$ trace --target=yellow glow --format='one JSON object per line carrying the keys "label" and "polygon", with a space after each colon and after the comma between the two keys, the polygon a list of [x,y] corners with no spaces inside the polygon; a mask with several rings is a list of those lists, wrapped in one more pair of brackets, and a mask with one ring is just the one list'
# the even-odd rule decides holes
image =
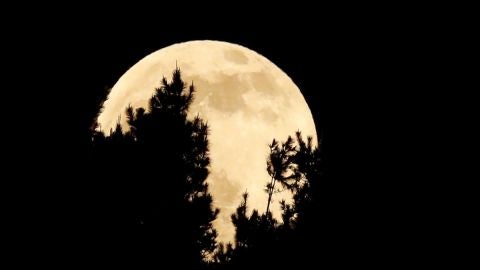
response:
{"label": "yellow glow", "polygon": [[[123,125],[125,122],[124,110],[130,104],[134,107],[145,107],[164,75],[169,80],[177,62],[182,73],[182,77],[189,85],[193,80],[197,93],[189,112],[190,119],[198,114],[210,125],[211,172],[207,180],[214,198],[214,206],[220,208],[221,212],[214,224],[219,233],[219,241],[233,241],[234,229],[229,218],[241,201],[241,193],[249,191],[250,212],[254,207],[262,213],[266,210],[267,196],[263,189],[269,178],[266,169],[267,145],[275,138],[283,141],[297,130],[301,130],[304,136],[311,135],[316,143],[316,134],[314,122],[310,111],[299,89],[287,75],[269,60],[253,51],[239,45],[216,41],[192,41],[173,45],[159,50],[145,57],[128,70],[113,87],[98,118],[102,131],[109,131],[116,123],[120,114]],[[291,196],[285,193],[275,195],[271,208],[275,217],[280,218],[279,199],[287,199]]]}

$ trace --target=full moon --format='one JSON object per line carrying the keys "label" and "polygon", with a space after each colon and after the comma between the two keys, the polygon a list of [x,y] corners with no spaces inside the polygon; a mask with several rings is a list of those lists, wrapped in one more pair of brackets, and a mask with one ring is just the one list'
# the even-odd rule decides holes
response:
{"label": "full moon", "polygon": [[[181,70],[183,80],[189,84],[193,82],[196,89],[195,99],[189,110],[188,117],[192,118],[198,115],[209,124],[210,132],[209,140],[211,164],[208,178],[209,188],[214,200],[214,206],[220,209],[220,213],[214,223],[219,235],[218,240],[224,242],[233,241],[234,229],[230,217],[241,201],[241,194],[246,191],[249,193],[249,210],[258,209],[260,213],[266,211],[267,195],[264,190],[267,182],[270,178],[266,169],[266,159],[269,153],[268,144],[275,138],[282,141],[300,129],[304,137],[312,135],[315,146],[317,141],[315,126],[312,115],[306,102],[298,87],[282,70],[262,55],[242,46],[226,42],[203,40],[180,43],[160,49],[143,58],[124,73],[112,88],[97,119],[101,129],[106,133],[115,126],[119,118],[122,126],[126,125],[125,109],[130,105],[135,108],[146,107],[156,88],[160,86],[161,78],[166,77],[169,81],[176,66]],[[274,195],[271,207],[274,217],[280,218],[279,200],[292,197],[286,191]]]}

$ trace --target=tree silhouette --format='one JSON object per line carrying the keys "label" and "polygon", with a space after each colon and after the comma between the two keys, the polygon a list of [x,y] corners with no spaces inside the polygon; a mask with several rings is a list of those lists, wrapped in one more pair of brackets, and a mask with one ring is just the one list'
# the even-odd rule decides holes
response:
{"label": "tree silhouette", "polygon": [[122,132],[120,124],[107,136],[98,130],[94,132],[92,140],[99,163],[107,161],[104,171],[104,178],[114,179],[110,184],[116,192],[112,197],[114,212],[108,222],[116,226],[124,227],[125,250],[122,254],[146,265],[161,266],[172,258],[183,257],[177,264],[180,269],[203,269],[217,247],[216,238],[217,234],[212,224],[220,210],[212,208],[212,197],[209,193],[206,181],[209,171],[208,125],[198,117],[191,120],[187,119],[188,109],[193,100],[195,89],[193,84],[187,88],[181,77],[181,71],[177,68],[173,73],[171,83],[164,78],[149,102],[148,111],[142,108],[134,110],[131,106],[126,109],[127,125],[126,131]]}
{"label": "tree silhouette", "polygon": [[[244,269],[252,265],[274,269],[304,269],[311,266],[318,257],[313,255],[315,251],[311,248],[317,244],[311,239],[314,234],[318,233],[318,218],[316,214],[317,207],[315,203],[318,199],[318,184],[321,173],[321,161],[319,148],[313,147],[312,137],[308,137],[305,142],[299,130],[294,139],[290,136],[283,144],[274,139],[269,146],[270,153],[267,159],[267,170],[272,179],[266,187],[269,195],[266,214],[260,215],[255,209],[248,216],[248,194],[243,194],[243,200],[231,218],[235,228],[235,245],[221,245],[216,255],[217,269]],[[276,191],[275,186],[276,182],[280,182],[283,188],[289,189],[293,195],[293,203],[289,204],[284,201],[280,202],[282,213],[282,219],[280,223],[272,217],[269,207],[272,196]]]}
{"label": "tree silhouette", "polygon": [[270,145],[269,144],[270,153],[267,160],[267,171],[271,178],[270,182],[266,186],[266,190],[268,197],[266,212],[268,213],[273,193],[279,191],[274,189],[277,181],[285,188],[292,189],[296,186],[295,185],[296,175],[293,160],[295,152],[294,143],[293,139],[289,136],[286,142],[280,144],[279,142],[274,139]]}
{"label": "tree silhouette", "polygon": [[[220,210],[212,208],[212,197],[209,193],[206,181],[210,164],[208,138],[209,132],[208,125],[197,116],[189,121],[187,117],[188,109],[194,98],[195,90],[193,83],[187,87],[181,78],[180,69],[175,69],[170,83],[164,78],[152,97],[147,109],[127,107],[126,112],[127,125],[123,127],[118,123],[106,136],[97,124],[92,135],[92,143],[99,172],[99,189],[105,198],[99,205],[99,222],[105,225],[106,238],[104,248],[111,250],[113,254],[112,260],[119,260],[119,265],[132,261],[137,268],[148,267],[160,267],[173,263],[178,269],[244,269],[252,266],[278,269],[303,268],[317,259],[311,247],[317,243],[313,236],[317,234],[320,222],[316,215],[319,208],[319,183],[322,171],[320,149],[314,147],[311,136],[304,140],[299,130],[293,139],[290,135],[284,143],[274,139],[270,145],[266,168],[271,180],[265,185],[268,196],[266,212],[260,215],[257,209],[248,210],[248,194],[244,193],[240,204],[231,218],[235,231],[235,242],[226,244],[216,242],[217,234],[212,225]],[[292,192],[293,203],[280,202],[282,212],[280,221],[273,218],[270,208],[274,193],[280,192],[279,186]],[[121,233],[112,233],[116,228]]]}
{"label": "tree silhouette", "polygon": [[257,210],[253,210],[250,215],[247,214],[248,210],[248,193],[242,195],[242,201],[235,213],[231,215],[231,220],[235,227],[235,247],[230,243],[225,246],[222,244],[216,254],[215,258],[217,269],[244,269],[253,265],[257,267],[267,267],[276,265],[272,259],[276,251],[275,245],[278,241],[276,232],[277,228],[277,221],[271,217],[271,213],[266,213],[260,216]]}
{"label": "tree silhouette", "polygon": [[318,202],[319,194],[319,180],[321,176],[322,169],[321,164],[321,155],[320,148],[313,146],[312,138],[311,136],[307,137],[307,141],[304,140],[300,131],[296,131],[296,138],[297,144],[293,163],[294,162],[296,165],[296,176],[297,178],[295,190],[293,194],[294,204],[294,209],[292,209],[296,218],[296,223],[305,223],[305,218],[311,218],[311,211],[313,211],[314,204]]}

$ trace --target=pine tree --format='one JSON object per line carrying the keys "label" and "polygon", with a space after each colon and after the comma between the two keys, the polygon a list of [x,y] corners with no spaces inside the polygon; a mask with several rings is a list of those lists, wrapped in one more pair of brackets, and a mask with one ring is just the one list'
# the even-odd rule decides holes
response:
{"label": "pine tree", "polygon": [[297,144],[294,158],[294,162],[296,165],[297,178],[298,178],[296,190],[293,195],[295,208],[294,211],[298,221],[307,218],[308,213],[314,205],[314,203],[317,203],[319,198],[319,183],[322,169],[320,148],[313,146],[313,139],[311,136],[307,137],[307,141],[304,140],[300,131],[296,131],[296,138]]}
{"label": "pine tree", "polygon": [[244,194],[242,202],[232,216],[232,221],[236,229],[235,242],[235,248],[227,247],[220,251],[217,257],[221,266],[217,269],[243,269],[254,263],[256,267],[264,267],[276,269],[288,269],[297,268],[302,269],[308,266],[317,259],[311,247],[317,244],[312,236],[318,234],[319,223],[315,211],[319,209],[313,204],[318,198],[318,184],[321,170],[320,151],[313,146],[311,136],[305,142],[298,130],[295,139],[289,136],[283,144],[274,139],[269,146],[270,154],[267,159],[267,169],[271,179],[267,186],[268,197],[267,210],[276,191],[276,185],[278,181],[283,188],[291,191],[293,195],[293,201],[290,205],[284,201],[280,202],[282,213],[282,222],[280,223],[273,219],[270,210],[260,216],[255,208],[251,215],[247,215],[247,194]]}
{"label": "pine tree", "polygon": [[150,100],[148,109],[128,107],[126,111],[127,123],[127,130],[123,133],[119,124],[109,136],[104,136],[98,131],[94,133],[93,142],[98,152],[116,163],[111,175],[117,178],[114,185],[119,186],[119,194],[115,198],[118,210],[114,220],[126,226],[125,236],[130,244],[134,245],[136,257],[148,264],[160,266],[165,264],[164,260],[180,257],[185,258],[176,264],[181,269],[201,269],[211,257],[216,247],[216,232],[211,224],[220,210],[212,208],[212,197],[208,191],[207,177],[209,173],[208,125],[198,117],[191,120],[187,119],[188,109],[193,100],[195,89],[193,84],[187,88],[181,77],[178,67],[173,73],[171,83],[164,78]]}
{"label": "pine tree", "polygon": [[220,251],[218,257],[222,259],[219,262],[228,267],[219,269],[245,269],[253,264],[257,267],[263,267],[272,266],[272,257],[276,250],[275,245],[277,240],[276,235],[277,221],[272,217],[270,212],[260,215],[255,208],[249,216],[248,213],[248,193],[242,195],[242,201],[235,213],[231,215],[232,222],[235,227],[235,249],[230,245],[225,249]]}
{"label": "pine tree", "polygon": [[294,140],[289,136],[285,142],[280,144],[279,142],[274,139],[270,145],[269,144],[270,153],[267,160],[267,171],[271,178],[270,182],[266,186],[266,190],[268,198],[266,211],[268,214],[273,194],[279,191],[274,189],[277,181],[285,188],[291,189],[295,187],[295,183],[296,177],[294,164],[293,159],[295,153]]}

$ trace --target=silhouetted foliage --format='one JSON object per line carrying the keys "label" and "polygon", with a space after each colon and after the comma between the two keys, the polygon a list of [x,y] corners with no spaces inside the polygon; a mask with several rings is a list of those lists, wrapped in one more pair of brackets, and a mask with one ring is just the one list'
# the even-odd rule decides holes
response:
{"label": "silhouetted foliage", "polygon": [[244,192],[242,202],[234,214],[232,214],[231,219],[235,227],[235,241],[234,248],[232,244],[221,245],[215,257],[217,263],[220,269],[242,269],[254,265],[257,267],[266,267],[270,265],[269,258],[272,256],[275,249],[274,244],[278,242],[277,231],[278,222],[272,218],[271,213],[260,215],[257,210],[253,210],[250,215],[247,214],[248,210],[248,194]]}
{"label": "silhouetted foliage", "polygon": [[[318,259],[315,255],[316,238],[312,237],[318,230],[319,221],[316,215],[318,196],[318,184],[321,173],[320,149],[313,147],[312,138],[308,137],[306,142],[298,130],[295,139],[288,137],[286,141],[280,144],[275,138],[269,146],[270,153],[267,159],[267,170],[272,179],[267,185],[268,198],[266,214],[260,215],[256,209],[249,216],[247,203],[248,195],[244,193],[242,202],[231,218],[236,230],[235,245],[221,245],[215,257],[217,269],[244,269],[248,267],[262,267],[274,269],[302,269],[313,268]],[[282,221],[279,222],[272,217],[269,207],[273,194],[278,191],[275,187],[276,182],[280,182],[282,187],[291,191],[293,195],[293,203],[289,204],[284,201],[280,201],[282,212]]]}
{"label": "silhouetted foliage", "polygon": [[[118,261],[119,266],[130,261],[136,268],[159,267],[172,264],[179,269],[241,269],[262,267],[276,269],[306,269],[317,259],[312,248],[319,243],[313,235],[318,234],[319,219],[315,216],[318,209],[319,185],[321,174],[321,154],[319,148],[314,148],[311,136],[305,142],[299,130],[293,139],[290,135],[284,143],[274,139],[270,145],[266,165],[270,179],[266,186],[268,196],[266,212],[262,215],[256,209],[248,210],[248,194],[244,192],[241,204],[230,217],[235,229],[235,243],[216,243],[217,234],[212,224],[220,210],[212,208],[212,197],[209,193],[206,181],[209,171],[208,125],[198,117],[191,120],[187,119],[188,109],[194,98],[195,89],[192,83],[188,88],[181,78],[180,70],[176,69],[170,83],[164,78],[152,97],[147,109],[128,107],[126,111],[126,126],[123,131],[119,122],[106,136],[96,124],[92,137],[96,162],[99,170],[98,179],[106,202],[102,207],[99,223],[104,225],[105,235],[102,248],[107,249],[113,254],[112,261]],[[280,201],[281,211],[281,221],[274,219],[270,210],[273,195],[284,190],[290,191],[293,196],[293,202]]]}
{"label": "silhouetted foliage", "polygon": [[207,178],[209,171],[208,125],[198,117],[191,120],[187,119],[188,108],[193,100],[195,89],[193,84],[187,88],[181,77],[180,69],[175,69],[170,83],[164,77],[160,86],[150,100],[148,110],[141,108],[134,110],[131,106],[126,109],[127,127],[123,133],[120,124],[106,136],[99,130],[94,132],[92,139],[101,172],[99,181],[105,181],[111,202],[106,208],[109,212],[105,221],[110,227],[118,229],[122,232],[107,245],[116,252],[117,259],[133,262],[137,267],[140,265],[160,267],[170,263],[172,259],[182,257],[174,264],[180,269],[201,269],[207,266],[206,261],[211,259],[217,246],[216,239],[217,234],[211,225],[220,210],[212,208],[212,197],[208,192]]}
{"label": "silhouetted foliage", "polygon": [[271,181],[266,185],[266,191],[268,194],[268,200],[267,205],[266,212],[269,212],[269,208],[273,194],[280,190],[275,190],[275,185],[278,181],[284,188],[293,189],[295,188],[295,182],[296,178],[295,169],[293,162],[293,159],[295,152],[293,139],[289,136],[286,142],[280,144],[274,138],[270,146],[269,144],[270,152],[267,161],[267,171],[271,177]]}

